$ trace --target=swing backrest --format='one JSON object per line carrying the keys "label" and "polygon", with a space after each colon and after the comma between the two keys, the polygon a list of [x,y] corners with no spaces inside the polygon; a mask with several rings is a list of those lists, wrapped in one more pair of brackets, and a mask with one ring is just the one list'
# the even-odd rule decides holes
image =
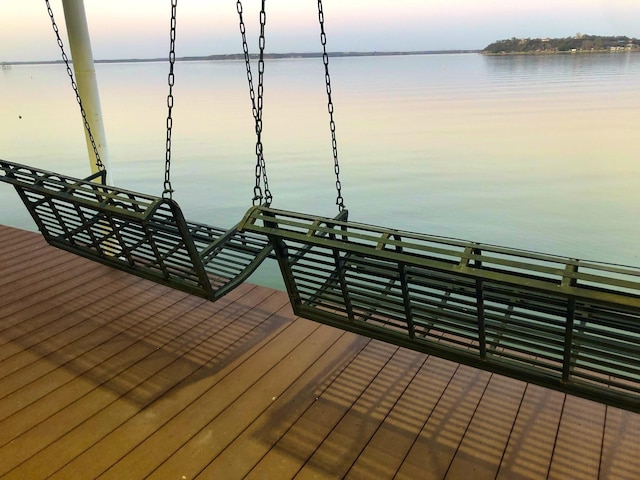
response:
{"label": "swing backrest", "polygon": [[[0,160],[0,180],[13,185],[48,243],[54,246],[145,278],[207,298],[211,297],[211,286],[199,254],[181,210],[175,201],[104,185],[104,171],[82,180],[27,166]],[[211,242],[201,241],[200,247],[204,249]],[[199,237],[207,238],[200,227]]]}
{"label": "swing backrest", "polygon": [[295,313],[303,317],[405,347],[634,411],[640,411],[640,269],[579,260],[408,232],[256,206],[248,212],[241,229],[268,236],[273,244]]}

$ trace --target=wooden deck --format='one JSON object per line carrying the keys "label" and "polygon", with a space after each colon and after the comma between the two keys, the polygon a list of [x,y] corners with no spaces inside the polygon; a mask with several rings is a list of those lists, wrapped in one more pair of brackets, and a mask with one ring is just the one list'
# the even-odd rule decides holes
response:
{"label": "wooden deck", "polygon": [[117,479],[354,478],[463,479],[637,479],[640,471],[640,416],[347,333],[292,316],[286,293],[246,284],[214,304],[50,248],[38,234],[0,226],[0,478]]}

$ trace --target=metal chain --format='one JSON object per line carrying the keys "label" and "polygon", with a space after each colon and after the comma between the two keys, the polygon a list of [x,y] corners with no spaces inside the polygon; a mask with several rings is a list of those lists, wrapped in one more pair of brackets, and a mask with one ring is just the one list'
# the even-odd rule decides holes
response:
{"label": "metal chain", "polygon": [[[261,4],[260,19],[259,53],[258,68],[259,77],[258,82],[258,106],[260,129],[260,136],[262,132],[263,92],[264,94],[264,63],[265,39],[266,12],[265,8],[266,0],[262,0]],[[268,206],[271,204],[273,198],[269,188],[266,167],[261,139],[260,137],[260,150],[259,155],[265,192],[265,205]]]}
{"label": "metal chain", "polygon": [[[269,206],[273,198],[269,188],[262,141],[262,127],[264,64],[265,36],[266,15],[265,6],[265,0],[262,0],[260,16],[259,56],[258,65],[258,78],[257,97],[253,82],[248,44],[246,36],[246,29],[243,17],[243,9],[241,0],[237,0],[236,6],[239,17],[239,26],[242,38],[242,42],[248,81],[250,98],[252,105],[252,113],[255,121],[256,141],[256,158],[254,195],[252,200],[254,205],[261,203],[264,197],[265,205]],[[264,185],[265,190],[263,195],[261,180]]]}
{"label": "metal chain", "polygon": [[328,99],[328,110],[330,117],[330,126],[332,141],[332,146],[334,162],[334,170],[336,177],[336,182],[335,184],[337,192],[336,204],[340,213],[345,209],[344,200],[341,193],[340,169],[339,165],[337,145],[336,134],[336,128],[333,115],[334,109],[331,95],[332,91],[329,70],[329,58],[326,45],[326,36],[324,26],[324,15],[323,11],[322,0],[318,0],[318,13],[321,32],[320,38],[323,49],[323,60],[325,71],[326,90]]}
{"label": "metal chain", "polygon": [[174,80],[175,48],[176,26],[177,0],[171,0],[170,44],[169,59],[169,67],[168,82],[169,90],[167,100],[168,113],[166,123],[166,150],[165,159],[164,188],[162,197],[172,199],[173,190],[170,178],[171,156],[171,142],[173,121],[172,116],[172,112],[174,100],[173,93]]}
{"label": "metal chain", "polygon": [[71,81],[72,87],[74,91],[78,105],[79,105],[85,128],[91,144],[95,157],[97,169],[101,171],[105,170],[105,167],[101,160],[96,143],[95,143],[87,117],[72,70],[68,58],[64,49],[64,45],[60,36],[59,30],[56,22],[54,16],[49,0],[45,0],[48,12],[57,40],[57,42],[62,54],[62,58],[66,66],[67,73]]}

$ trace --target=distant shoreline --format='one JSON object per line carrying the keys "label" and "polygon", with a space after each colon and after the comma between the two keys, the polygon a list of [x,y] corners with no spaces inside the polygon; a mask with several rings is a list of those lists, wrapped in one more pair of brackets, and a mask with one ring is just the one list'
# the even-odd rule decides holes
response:
{"label": "distant shoreline", "polygon": [[[481,53],[481,50],[461,50],[435,50],[413,51],[371,52],[329,52],[329,57],[333,58],[356,57],[391,56],[425,55],[448,54],[458,54]],[[244,60],[244,53],[236,53],[234,54],[220,54],[205,56],[188,56],[176,58],[176,61],[215,61],[238,60]],[[264,55],[264,59],[284,59],[307,58],[320,58],[324,55],[320,52],[302,53],[290,52],[292,53],[268,53]],[[94,60],[94,63],[135,63],[158,62],[167,62],[167,57],[161,58],[153,58],[141,59],[137,58],[125,59],[106,59]],[[48,61],[25,61],[1,62],[7,65],[36,65],[59,64],[64,62],[61,60],[50,60]],[[258,54],[251,54],[251,59],[258,59]]]}
{"label": "distant shoreline", "polygon": [[499,40],[490,44],[482,50],[482,54],[489,55],[550,54],[579,53],[615,53],[635,51],[640,51],[640,40],[623,35],[613,36],[587,35],[579,33],[571,37],[557,38],[521,38],[513,37],[509,39]]}
{"label": "distant shoreline", "polygon": [[562,51],[532,51],[518,52],[514,51],[494,53],[481,51],[479,53],[486,56],[510,56],[533,55],[539,55],[543,56],[552,55],[579,55],[586,54],[584,55],[597,54],[610,54],[639,53],[640,50],[636,49],[630,50],[621,50],[613,51],[609,49],[601,49],[599,50],[584,50]]}

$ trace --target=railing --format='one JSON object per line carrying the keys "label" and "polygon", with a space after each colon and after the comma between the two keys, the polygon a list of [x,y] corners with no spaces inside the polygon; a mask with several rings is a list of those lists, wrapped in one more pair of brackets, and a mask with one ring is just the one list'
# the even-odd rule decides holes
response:
{"label": "railing", "polygon": [[300,316],[413,349],[630,410],[640,411],[640,270],[632,267],[610,265],[395,230],[260,207],[248,211],[240,228],[244,231],[268,236],[272,241],[294,310]]}

